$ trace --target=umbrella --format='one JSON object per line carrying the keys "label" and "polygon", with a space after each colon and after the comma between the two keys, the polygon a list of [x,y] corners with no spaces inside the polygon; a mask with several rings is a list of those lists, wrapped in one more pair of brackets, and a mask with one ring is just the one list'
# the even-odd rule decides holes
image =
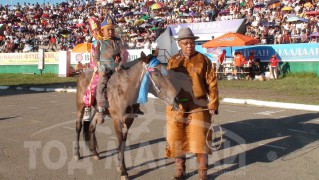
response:
{"label": "umbrella", "polygon": [[153,18],[157,18],[164,17],[166,15],[163,13],[156,13],[155,17]]}
{"label": "umbrella", "polygon": [[72,52],[77,53],[84,53],[91,52],[92,43],[79,43],[81,44],[77,44],[72,50]]}
{"label": "umbrella", "polygon": [[233,4],[238,2],[235,0],[230,0],[229,2],[228,0],[226,4]]}
{"label": "umbrella", "polygon": [[297,21],[308,22],[308,20],[307,19],[296,16],[291,16],[293,17],[289,17],[287,20],[287,22],[296,22]]}
{"label": "umbrella", "polygon": [[133,33],[128,36],[133,37],[137,37],[139,35],[135,33]]}
{"label": "umbrella", "polygon": [[140,25],[140,27],[147,28],[147,27],[151,27],[154,26],[148,23],[144,23]]}
{"label": "umbrella", "polygon": [[135,39],[140,40],[145,39],[143,37],[139,36]]}
{"label": "umbrella", "polygon": [[132,14],[136,15],[141,15],[142,13],[138,11],[137,11]]}
{"label": "umbrella", "polygon": [[309,37],[319,37],[319,32],[315,32],[311,34],[310,33]]}
{"label": "umbrella", "polygon": [[150,6],[151,11],[152,10],[157,10],[163,8],[163,4],[158,2],[153,4]]}
{"label": "umbrella", "polygon": [[154,27],[156,26],[153,27],[149,29],[153,31],[154,31],[158,29],[158,27]]}
{"label": "umbrella", "polygon": [[224,15],[229,14],[231,12],[228,10],[222,10],[217,14]]}
{"label": "umbrella", "polygon": [[253,7],[258,8],[265,7],[265,4],[261,3],[258,3]]}
{"label": "umbrella", "polygon": [[270,0],[269,2],[268,0],[267,6],[269,6],[273,4],[280,3],[280,0]]}
{"label": "umbrella", "polygon": [[319,15],[319,11],[308,11],[310,12],[306,12],[306,15]]}
{"label": "umbrella", "polygon": [[146,20],[150,17],[147,15],[142,16],[140,19],[145,20]]}
{"label": "umbrella", "polygon": [[95,0],[97,4],[101,4],[104,0]]}
{"label": "umbrella", "polygon": [[42,14],[42,16],[40,17],[48,19],[50,17],[49,14]]}
{"label": "umbrella", "polygon": [[231,33],[227,33],[215,39],[209,41],[201,45],[205,48],[211,48],[222,47],[226,47],[230,46],[230,47],[234,46],[238,46],[253,45],[259,43],[259,40],[257,39],[252,38],[248,36],[237,33],[235,33],[229,32]]}
{"label": "umbrella", "polygon": [[18,30],[21,32],[28,32],[28,29],[25,27],[20,27]]}
{"label": "umbrella", "polygon": [[72,33],[70,31],[66,30],[61,30],[57,33],[60,34],[67,34]]}
{"label": "umbrella", "polygon": [[130,12],[126,12],[125,11],[124,16],[128,16],[133,15],[133,12],[129,11]]}
{"label": "umbrella", "polygon": [[308,2],[304,4],[304,7],[309,7],[309,8],[313,6],[310,2]]}
{"label": "umbrella", "polygon": [[182,17],[189,17],[190,15],[186,13],[180,13],[179,16]]}
{"label": "umbrella", "polygon": [[190,6],[194,4],[194,2],[192,1],[187,1],[186,3],[185,1],[185,6]]}
{"label": "umbrella", "polygon": [[126,6],[120,7],[120,9],[124,11],[131,9],[129,8],[131,7]]}
{"label": "umbrella", "polygon": [[140,20],[136,20],[134,23],[134,25],[140,25],[144,23],[144,20],[138,19]]}
{"label": "umbrella", "polygon": [[86,24],[84,23],[79,23],[75,25],[77,26],[75,27],[79,27],[86,26]]}
{"label": "umbrella", "polygon": [[58,15],[57,14],[53,14],[49,17],[52,19],[54,19],[58,17]]}
{"label": "umbrella", "polygon": [[190,11],[189,16],[196,17],[200,16],[199,15],[199,13],[191,12]]}
{"label": "umbrella", "polygon": [[294,9],[291,7],[286,6],[282,8],[281,11],[290,11]]}
{"label": "umbrella", "polygon": [[266,21],[267,22],[262,22],[261,24],[266,27],[274,26],[276,24],[274,22],[270,22]]}
{"label": "umbrella", "polygon": [[148,6],[150,6],[154,4],[156,2],[152,1],[146,1],[145,5]]}
{"label": "umbrella", "polygon": [[277,7],[280,7],[280,1],[278,0],[270,0],[267,4],[267,6],[269,9],[273,9]]}

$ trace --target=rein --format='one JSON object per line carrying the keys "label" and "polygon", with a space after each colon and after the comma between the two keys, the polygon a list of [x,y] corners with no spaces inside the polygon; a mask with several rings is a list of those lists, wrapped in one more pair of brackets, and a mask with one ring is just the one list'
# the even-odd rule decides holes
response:
{"label": "rein", "polygon": [[[223,131],[217,118],[216,119],[216,115],[212,115],[211,120],[211,124],[206,135],[206,144],[212,151],[216,151],[220,149],[222,145],[223,141]],[[217,125],[220,132],[220,140],[219,140],[217,148],[216,148],[209,144],[208,139],[209,132],[211,129],[212,133],[212,139],[215,139],[217,136],[217,131],[215,131],[213,127],[214,127],[214,122],[216,122],[216,127]],[[205,108],[207,109],[195,110],[183,112],[185,114],[190,114],[200,112],[208,111],[211,109]]]}

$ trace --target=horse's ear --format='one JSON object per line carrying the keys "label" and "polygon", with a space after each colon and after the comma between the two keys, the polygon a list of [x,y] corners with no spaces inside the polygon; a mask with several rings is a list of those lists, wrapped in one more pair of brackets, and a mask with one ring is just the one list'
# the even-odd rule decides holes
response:
{"label": "horse's ear", "polygon": [[149,63],[149,58],[145,55],[146,54],[142,51],[140,56],[142,61],[147,64]]}

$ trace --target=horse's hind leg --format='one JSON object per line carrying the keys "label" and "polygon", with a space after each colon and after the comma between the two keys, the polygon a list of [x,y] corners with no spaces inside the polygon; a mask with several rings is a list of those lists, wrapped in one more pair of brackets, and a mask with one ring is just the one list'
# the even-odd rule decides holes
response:
{"label": "horse's hind leg", "polygon": [[74,150],[74,156],[75,160],[79,160],[80,158],[80,151],[79,153],[80,147],[79,143],[81,130],[82,128],[82,124],[83,110],[79,109],[77,110],[76,127],[76,140]]}

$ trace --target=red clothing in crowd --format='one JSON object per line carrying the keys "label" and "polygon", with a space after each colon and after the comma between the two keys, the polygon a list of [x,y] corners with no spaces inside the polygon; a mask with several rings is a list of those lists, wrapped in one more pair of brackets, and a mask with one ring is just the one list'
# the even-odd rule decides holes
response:
{"label": "red clothing in crowd", "polygon": [[221,53],[218,58],[218,61],[221,65],[225,60],[225,54],[227,53]]}
{"label": "red clothing in crowd", "polygon": [[243,56],[241,55],[243,54],[237,54],[234,58],[234,66],[241,66],[243,64],[245,60]]}
{"label": "red clothing in crowd", "polygon": [[271,67],[277,67],[279,62],[279,61],[276,57],[272,57],[270,60],[270,63]]}

